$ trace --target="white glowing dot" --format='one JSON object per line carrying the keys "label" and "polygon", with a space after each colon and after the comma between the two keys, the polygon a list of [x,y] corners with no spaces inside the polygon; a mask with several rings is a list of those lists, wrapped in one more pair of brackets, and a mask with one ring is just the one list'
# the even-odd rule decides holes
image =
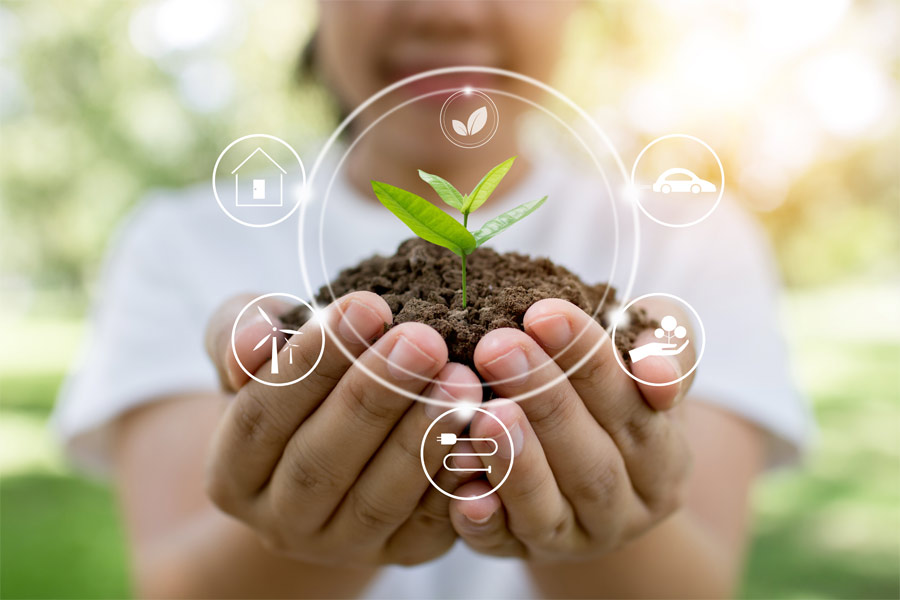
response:
{"label": "white glowing dot", "polygon": [[476,412],[476,404],[468,402],[448,402],[437,400],[430,403],[440,407],[445,410],[451,410],[454,411],[444,417],[446,419],[458,424],[470,423]]}
{"label": "white glowing dot", "polygon": [[317,323],[319,320],[319,313],[322,311],[317,310],[313,310],[315,311],[311,311],[311,314],[307,322],[308,323]]}
{"label": "white glowing dot", "polygon": [[626,184],[621,189],[621,196],[623,200],[629,203],[638,203],[639,197],[639,189],[637,184]]}
{"label": "white glowing dot", "polygon": [[468,405],[467,403],[466,407],[459,410],[455,413],[461,421],[470,421],[474,416],[476,412],[474,406],[475,405]]}
{"label": "white glowing dot", "polygon": [[621,306],[617,306],[607,311],[605,315],[608,322],[618,327],[627,327],[630,322],[630,317],[627,311],[622,310]]}
{"label": "white glowing dot", "polygon": [[463,90],[464,94],[468,95],[472,93],[473,91],[472,87],[468,86],[465,86]]}

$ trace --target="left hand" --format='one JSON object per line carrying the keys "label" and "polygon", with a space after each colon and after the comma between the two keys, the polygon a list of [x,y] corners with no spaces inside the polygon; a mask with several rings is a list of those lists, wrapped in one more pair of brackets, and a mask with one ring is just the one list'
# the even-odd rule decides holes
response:
{"label": "left hand", "polygon": [[[508,380],[491,386],[498,396],[512,397],[533,390],[559,377],[559,382],[518,403],[497,399],[484,405],[508,427],[514,442],[512,450],[500,424],[481,413],[471,422],[471,436],[495,438],[501,448],[495,455],[481,459],[491,469],[488,478],[464,484],[455,493],[461,496],[481,495],[502,480],[514,452],[514,464],[508,479],[496,492],[478,500],[453,500],[450,511],[455,530],[473,549],[488,554],[544,561],[591,558],[617,549],[649,529],[681,505],[691,461],[688,445],[675,414],[668,412],[687,391],[691,378],[661,388],[638,383],[627,376],[616,362],[607,332],[583,310],[563,300],[549,299],[535,303],[524,316],[525,332],[513,329],[495,329],[481,340],[475,351],[475,365],[487,382]],[[693,342],[678,356],[652,356],[632,365],[632,373],[646,381],[662,383],[675,380],[694,364]],[[673,306],[645,305],[651,315],[680,314]],[[651,330],[641,333],[635,346],[653,341]],[[559,376],[589,355],[585,362],[566,378]],[[476,451],[490,451],[494,445],[476,441]]]}

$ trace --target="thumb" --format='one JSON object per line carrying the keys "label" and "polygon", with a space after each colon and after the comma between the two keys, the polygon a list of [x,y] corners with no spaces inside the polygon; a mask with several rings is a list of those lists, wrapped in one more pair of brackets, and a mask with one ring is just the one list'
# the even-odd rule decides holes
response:
{"label": "thumb", "polygon": [[[241,312],[256,296],[249,294],[241,294],[226,301],[213,313],[207,326],[205,338],[206,350],[216,369],[223,389],[234,393],[250,379],[246,372],[253,373],[268,361],[268,354],[252,351],[258,342],[272,332],[273,327],[282,328],[277,316],[284,314],[291,308],[289,304],[276,297],[265,298],[257,302],[244,313],[236,329],[234,329],[236,319]],[[268,323],[256,308],[258,306],[263,309],[272,321],[272,324]],[[247,372],[240,368],[234,353],[237,352]],[[284,344],[283,336],[275,336],[278,347]],[[232,334],[234,330],[234,344],[232,349]]]}
{"label": "thumb", "polygon": [[[687,329],[686,339],[690,341],[683,351],[673,355],[651,355],[631,364],[631,372],[642,381],[637,384],[646,402],[654,409],[660,411],[669,410],[682,399],[690,388],[694,375],[693,373],[680,381],[676,382],[695,365],[695,345],[697,338],[687,316],[680,308],[670,303],[657,301],[646,306],[648,313],[659,319],[662,315],[671,314],[677,316],[677,323],[684,323]],[[634,343],[635,348],[657,341],[650,328],[639,333]],[[678,339],[678,345],[682,344],[684,340]],[[645,382],[656,385],[649,385]]]}

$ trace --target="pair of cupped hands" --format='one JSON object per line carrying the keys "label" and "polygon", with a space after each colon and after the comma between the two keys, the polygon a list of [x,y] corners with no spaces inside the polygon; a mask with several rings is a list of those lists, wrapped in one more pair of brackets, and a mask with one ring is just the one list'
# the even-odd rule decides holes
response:
{"label": "pair of cupped hands", "polygon": [[[231,341],[234,320],[250,297],[237,297],[222,305],[208,324],[206,345],[226,390],[235,394],[220,422],[210,452],[205,488],[215,505],[255,530],[270,551],[309,563],[362,566],[423,563],[444,554],[459,537],[477,552],[540,561],[586,559],[613,551],[651,528],[681,505],[690,464],[689,448],[674,408],[687,390],[691,378],[664,387],[636,383],[618,365],[605,330],[584,311],[561,299],[546,299],[533,304],[524,316],[524,330],[500,329],[489,332],[477,345],[474,364],[497,398],[483,404],[479,376],[465,365],[449,362],[445,342],[434,329],[412,321],[389,328],[393,318],[386,301],[371,292],[355,292],[339,299],[320,312],[328,337],[336,336],[352,359],[328,338],[320,362],[307,377],[291,385],[275,388],[250,379],[235,361]],[[321,351],[322,333],[318,323],[308,321],[292,339],[292,365],[281,357],[279,375],[271,375],[266,353],[252,349],[273,327],[261,318],[245,317],[235,333],[234,348],[246,369],[271,382],[292,381],[311,368]],[[493,443],[460,441],[453,447],[427,443],[423,463],[438,486],[462,498],[483,495],[501,481],[513,459],[507,480],[495,492],[474,500],[453,499],[433,487],[424,475],[420,451],[423,435],[434,419],[455,405],[469,403],[487,410],[508,428],[509,437],[497,421],[477,411],[471,419],[443,418],[441,432],[496,440],[498,450],[489,457],[455,456],[448,459],[451,471],[442,466],[446,453],[491,453]],[[693,364],[692,351],[673,356],[654,356],[632,364],[633,374],[648,382],[673,382]],[[259,302],[268,314],[283,314],[289,307],[270,297]],[[379,383],[372,374],[414,395],[432,399],[435,403],[414,400]],[[672,311],[670,306],[644,305],[655,318]],[[649,329],[638,336],[636,345],[655,341]],[[545,389],[518,402],[503,401],[541,388]],[[490,473],[469,469],[490,466]]]}

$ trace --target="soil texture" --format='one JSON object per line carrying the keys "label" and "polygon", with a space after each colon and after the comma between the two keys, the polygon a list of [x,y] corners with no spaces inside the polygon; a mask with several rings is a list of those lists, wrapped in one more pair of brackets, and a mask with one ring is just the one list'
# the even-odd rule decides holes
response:
{"label": "soil texture", "polygon": [[[615,289],[605,284],[587,284],[567,269],[545,258],[534,258],[514,252],[500,254],[487,247],[479,248],[467,258],[467,285],[468,307],[462,308],[461,259],[450,251],[417,238],[412,238],[403,242],[393,256],[374,255],[351,268],[343,270],[331,284],[335,299],[353,291],[371,291],[383,297],[393,312],[395,324],[411,321],[426,323],[442,335],[449,349],[449,360],[473,366],[473,354],[478,341],[490,330],[506,327],[522,329],[523,315],[533,303],[546,298],[560,298],[573,303],[595,318],[603,327],[607,327],[604,308],[596,309],[602,300],[607,307],[616,304]],[[631,311],[628,328],[617,328],[616,346],[623,358],[639,332],[655,325],[642,309]],[[299,327],[308,319],[308,311],[302,306],[281,317],[287,327]],[[327,286],[322,286],[315,299],[323,307],[333,300]]]}

